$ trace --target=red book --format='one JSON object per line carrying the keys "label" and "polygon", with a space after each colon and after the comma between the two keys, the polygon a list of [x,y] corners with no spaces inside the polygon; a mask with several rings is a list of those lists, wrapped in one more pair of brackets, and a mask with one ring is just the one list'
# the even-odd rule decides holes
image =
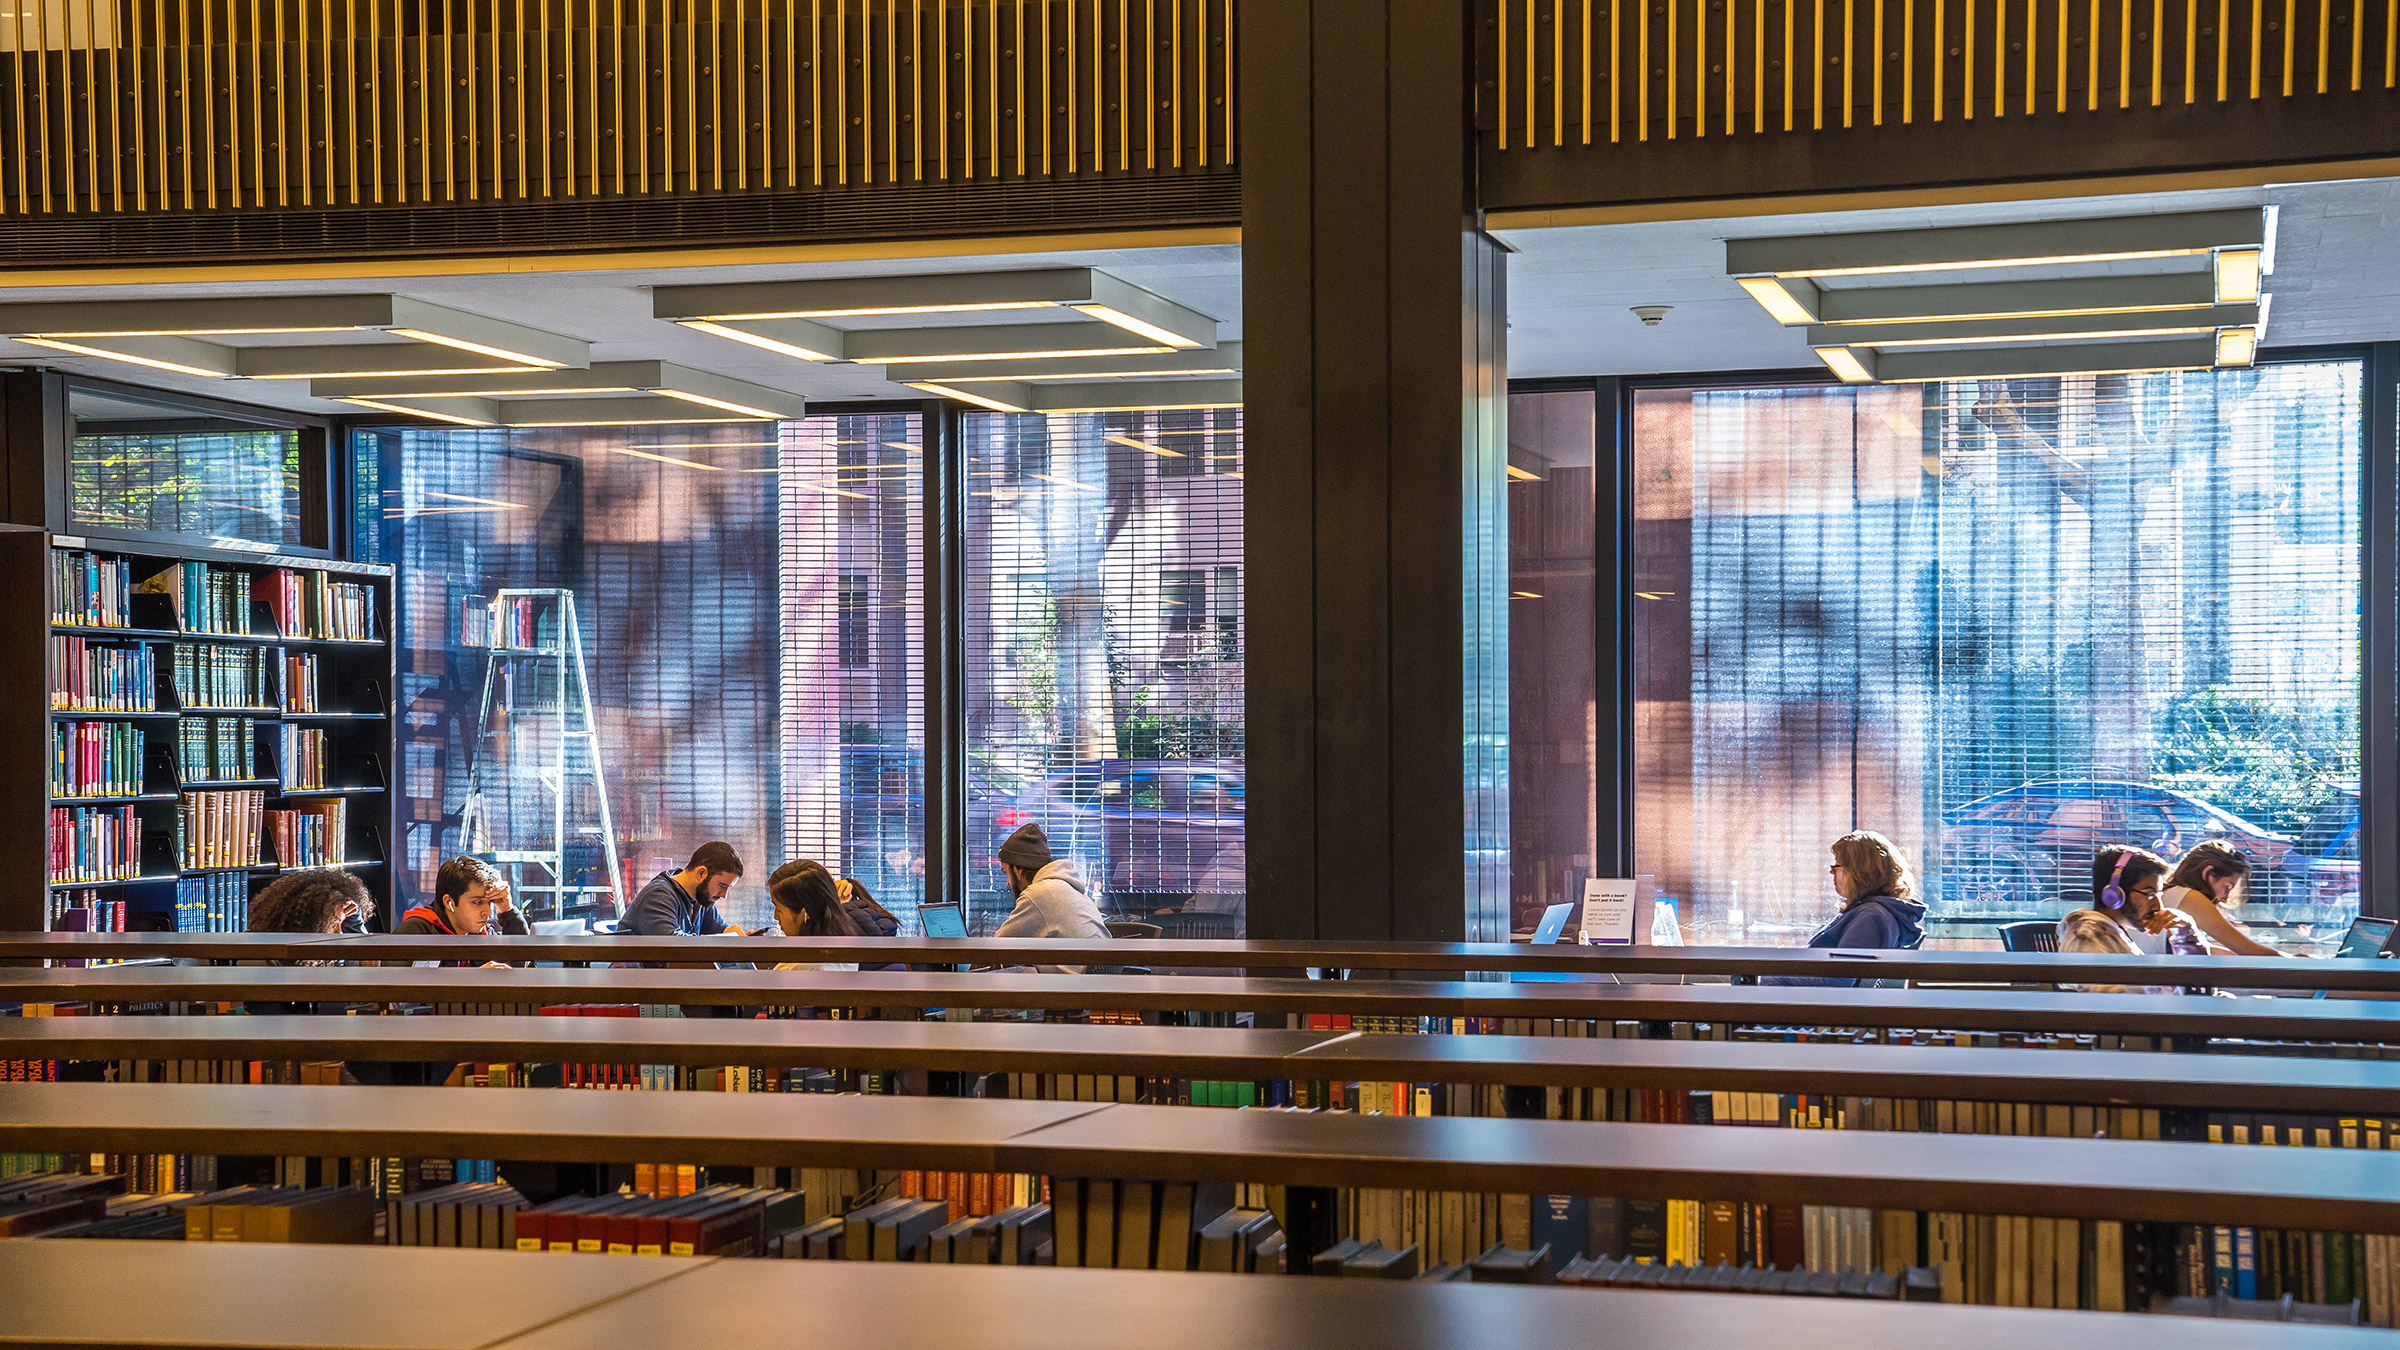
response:
{"label": "red book", "polygon": [[1774,1267],[1787,1270],[1799,1269],[1805,1263],[1805,1237],[1802,1208],[1797,1205],[1773,1204],[1768,1206],[1769,1254]]}

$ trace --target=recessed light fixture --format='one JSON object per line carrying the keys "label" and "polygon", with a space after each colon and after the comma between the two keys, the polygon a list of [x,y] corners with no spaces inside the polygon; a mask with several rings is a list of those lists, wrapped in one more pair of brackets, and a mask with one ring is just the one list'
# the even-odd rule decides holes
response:
{"label": "recessed light fixture", "polygon": [[938,362],[914,363],[914,368],[898,374],[887,373],[895,382],[924,381],[948,384],[999,381],[1041,382],[1112,379],[1162,379],[1184,377],[1235,377],[1241,373],[1243,343],[1231,339],[1208,349],[1097,357],[1042,358],[995,360],[951,365]]}
{"label": "recessed light fixture", "polygon": [[1876,378],[1875,372],[1869,363],[1874,360],[1872,354],[1863,355],[1845,346],[1815,346],[1814,352],[1838,378],[1847,383],[1873,383]]}
{"label": "recessed light fixture", "polygon": [[[806,401],[798,395],[673,364],[654,362],[605,362],[586,370],[539,377],[533,386],[543,394],[513,405],[499,401],[526,378],[508,374],[436,379],[340,379],[312,383],[311,393],[387,410],[441,409],[455,416],[506,426],[629,425],[796,419],[806,414]],[[716,409],[728,416],[700,414],[696,408]],[[626,398],[605,397],[612,393],[636,394]]]}
{"label": "recessed light fixture", "polygon": [[[1216,320],[1099,269],[1073,267],[957,273],[932,273],[657,288],[652,292],[654,317],[694,326],[769,321],[813,321],[827,318],[1069,308],[1170,349],[1214,346]],[[884,359],[853,354],[822,359]],[[868,330],[847,330],[852,337],[886,330]]]}
{"label": "recessed light fixture", "polygon": [[1807,337],[1812,346],[1839,345],[1885,349],[1934,346],[2069,341],[2204,334],[2229,326],[2247,326],[2257,322],[2260,308],[2252,303],[2187,310],[2137,311],[2075,316],[2041,316],[1809,326]]}
{"label": "recessed light fixture", "polygon": [[[210,352],[230,353],[231,349],[172,337],[148,337],[117,341],[117,348],[101,348],[88,343],[48,337],[19,337],[18,341],[31,345],[176,373],[211,378],[223,378],[232,374],[230,359],[219,359]],[[163,354],[151,354],[166,343],[188,343],[192,351],[183,359]],[[142,344],[138,347],[125,345],[129,342]]]}
{"label": "recessed light fixture", "polygon": [[912,380],[910,387],[997,411],[1062,414],[1151,411],[1178,411],[1241,406],[1243,384],[1238,380],[1138,381],[1117,380],[1080,384],[1029,385],[1002,383],[959,386]]}
{"label": "recessed light fixture", "polygon": [[2206,309],[2217,302],[2210,272],[2206,269],[2158,275],[1843,288],[1818,292],[1818,322],[1831,325],[1959,321],[1968,319],[2059,318],[2147,311]]}
{"label": "recessed light fixture", "polygon": [[2216,336],[2215,365],[2222,367],[2241,367],[2253,364],[2257,346],[2257,331],[2250,327],[2229,327],[2219,330]]}
{"label": "recessed light fixture", "polygon": [[1739,283],[1777,322],[1788,326],[1816,322],[1820,316],[1819,299],[1821,292],[1814,284],[1803,279],[1785,279],[1772,276],[1740,277]]}
{"label": "recessed light fixture", "polygon": [[2118,216],[2071,220],[1727,240],[1727,272],[1733,276],[1832,277],[2088,263],[2201,255],[2224,249],[2266,249],[2271,237],[2270,208],[2247,208],[2204,212]]}
{"label": "recessed light fixture", "polygon": [[2159,341],[2074,343],[2043,346],[1884,354],[1877,358],[1876,375],[1884,383],[1923,383],[1949,380],[2069,375],[2160,373],[2208,369],[2215,365],[2217,342],[2213,336]]}
{"label": "recessed light fixture", "polygon": [[2261,294],[2264,253],[2256,248],[2218,249],[2213,258],[2214,298],[2219,303],[2256,302]]}
{"label": "recessed light fixture", "polygon": [[[589,343],[514,323],[390,293],[334,295],[0,303],[0,335],[45,340],[40,344],[133,364],[217,377],[292,378],[411,372],[467,373],[588,366]],[[474,364],[429,359],[420,347],[405,345],[248,348],[198,340],[205,336],[346,332],[379,332],[484,358]],[[179,353],[159,350],[160,343],[186,343]]]}

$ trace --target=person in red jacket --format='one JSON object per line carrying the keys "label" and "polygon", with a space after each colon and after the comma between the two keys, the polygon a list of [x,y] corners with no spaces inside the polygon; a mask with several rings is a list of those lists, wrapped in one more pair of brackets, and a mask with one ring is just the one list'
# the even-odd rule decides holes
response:
{"label": "person in red jacket", "polygon": [[[495,867],[471,856],[458,856],[443,863],[436,875],[433,903],[410,908],[394,931],[399,935],[525,936],[531,931],[521,913],[513,907],[507,883]],[[507,964],[488,960],[487,966]]]}

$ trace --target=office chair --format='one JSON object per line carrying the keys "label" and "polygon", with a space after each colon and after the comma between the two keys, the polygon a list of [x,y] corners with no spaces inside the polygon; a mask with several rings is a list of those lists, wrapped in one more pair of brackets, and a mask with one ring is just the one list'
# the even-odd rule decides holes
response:
{"label": "office chair", "polygon": [[2003,943],[2004,950],[2011,952],[2055,952],[2059,950],[2057,925],[2049,921],[2027,921],[1997,926],[1997,931]]}

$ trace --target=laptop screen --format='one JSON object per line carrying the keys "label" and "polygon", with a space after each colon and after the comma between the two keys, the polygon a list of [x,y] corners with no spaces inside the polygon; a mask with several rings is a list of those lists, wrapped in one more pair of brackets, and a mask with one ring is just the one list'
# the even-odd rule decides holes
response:
{"label": "laptop screen", "polygon": [[1557,942],[1573,909],[1572,904],[1563,902],[1546,908],[1531,940],[1533,945],[1549,945]]}
{"label": "laptop screen", "polygon": [[949,904],[926,904],[919,907],[919,915],[925,936],[932,938],[962,938],[968,935],[960,906]]}
{"label": "laptop screen", "polygon": [[2340,946],[2337,956],[2347,958],[2374,958],[2382,951],[2397,925],[2395,920],[2372,918],[2360,918],[2353,921]]}

